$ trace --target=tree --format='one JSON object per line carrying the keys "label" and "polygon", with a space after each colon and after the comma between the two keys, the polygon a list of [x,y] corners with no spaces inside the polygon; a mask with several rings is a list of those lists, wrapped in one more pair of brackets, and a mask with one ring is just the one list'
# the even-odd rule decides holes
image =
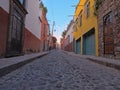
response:
{"label": "tree", "polygon": [[67,32],[65,29],[62,33],[62,37],[64,38]]}
{"label": "tree", "polygon": [[104,1],[106,0],[95,0],[95,8],[97,11],[99,7],[103,2]]}
{"label": "tree", "polygon": [[47,13],[48,12],[47,7],[46,8],[41,0],[40,5],[40,7],[43,8],[44,12]]}
{"label": "tree", "polygon": [[97,17],[98,11],[98,10],[100,6],[105,0],[95,0],[94,9],[94,15],[96,15]]}
{"label": "tree", "polygon": [[44,9],[45,13],[47,13],[48,12],[47,7],[42,8]]}

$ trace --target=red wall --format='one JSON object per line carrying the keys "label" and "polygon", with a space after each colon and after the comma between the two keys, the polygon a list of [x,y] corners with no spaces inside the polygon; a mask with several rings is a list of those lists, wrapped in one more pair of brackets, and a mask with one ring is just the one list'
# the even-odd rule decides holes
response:
{"label": "red wall", "polygon": [[65,50],[71,52],[73,52],[73,42],[69,43],[66,47],[65,45]]}
{"label": "red wall", "polygon": [[47,36],[48,38],[47,33],[48,31],[49,33],[49,28],[47,19],[46,18],[46,14],[43,9],[41,19],[42,22],[41,25],[41,38],[40,36],[41,40],[41,51],[45,51],[44,48],[45,50],[44,46],[48,46],[43,43],[46,42],[47,42]]}
{"label": "red wall", "polygon": [[8,26],[8,20],[9,16],[7,12],[5,11],[0,7],[0,57],[5,55],[6,47],[7,34]]}
{"label": "red wall", "polygon": [[24,36],[25,34],[24,39],[24,44],[23,49],[24,53],[26,53],[39,52],[40,50],[40,39],[39,39],[35,36],[27,29],[25,27],[25,31],[23,32],[25,32]]}

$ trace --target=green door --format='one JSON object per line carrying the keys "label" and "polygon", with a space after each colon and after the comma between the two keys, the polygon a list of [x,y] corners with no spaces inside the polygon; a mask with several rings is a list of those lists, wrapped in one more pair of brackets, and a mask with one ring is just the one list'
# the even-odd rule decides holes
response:
{"label": "green door", "polygon": [[93,29],[92,31],[91,31],[84,35],[83,40],[83,54],[86,55],[95,55],[95,34]]}
{"label": "green door", "polygon": [[79,38],[76,42],[76,54],[80,54],[80,50],[81,52],[80,47],[80,40]]}

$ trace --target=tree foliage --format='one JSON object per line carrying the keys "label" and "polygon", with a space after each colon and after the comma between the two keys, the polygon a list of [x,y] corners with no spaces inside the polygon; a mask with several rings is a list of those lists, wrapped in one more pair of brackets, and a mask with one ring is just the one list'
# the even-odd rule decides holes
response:
{"label": "tree foliage", "polygon": [[67,31],[65,29],[62,33],[62,37],[65,37]]}
{"label": "tree foliage", "polygon": [[97,17],[98,11],[98,10],[100,6],[103,2],[104,1],[106,0],[95,0],[94,9],[94,15],[96,15]]}
{"label": "tree foliage", "polygon": [[98,10],[100,5],[104,2],[102,1],[106,1],[104,0],[95,0],[95,9]]}
{"label": "tree foliage", "polygon": [[44,9],[43,10],[45,11],[46,14],[48,12],[47,7],[46,8],[41,0],[40,5],[40,7]]}

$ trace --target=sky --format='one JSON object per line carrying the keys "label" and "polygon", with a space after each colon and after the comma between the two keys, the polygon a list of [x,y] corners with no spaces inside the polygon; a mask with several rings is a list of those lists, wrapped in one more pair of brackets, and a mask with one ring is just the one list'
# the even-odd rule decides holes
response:
{"label": "sky", "polygon": [[73,7],[73,6],[78,4],[79,0],[42,0],[43,3],[45,7],[47,7],[48,10],[47,15],[48,22],[50,25],[50,29],[52,33],[53,20],[54,22],[55,20],[55,25],[54,30],[55,30],[53,34],[57,39],[59,44],[60,40],[60,39],[63,31],[66,30],[67,26],[73,18],[74,13],[75,11],[75,7]]}

